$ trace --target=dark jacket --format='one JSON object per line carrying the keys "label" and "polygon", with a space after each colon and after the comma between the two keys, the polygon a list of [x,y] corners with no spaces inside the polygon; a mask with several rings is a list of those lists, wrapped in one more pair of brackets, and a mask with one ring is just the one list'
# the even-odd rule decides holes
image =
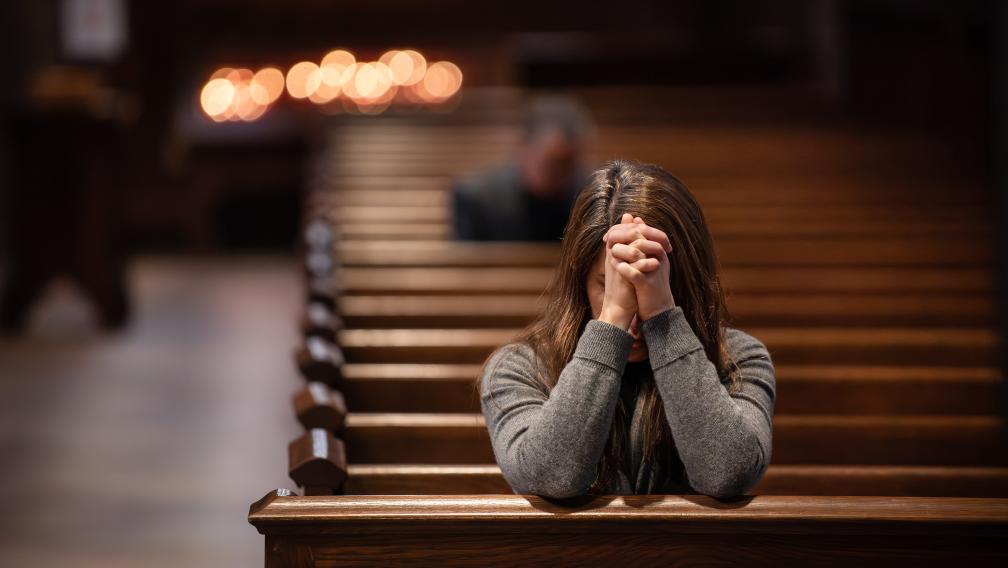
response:
{"label": "dark jacket", "polygon": [[561,237],[579,187],[571,186],[559,200],[543,199],[530,194],[526,188],[517,165],[509,163],[475,174],[456,183],[453,189],[453,219],[456,238],[462,240],[489,241],[556,241]]}

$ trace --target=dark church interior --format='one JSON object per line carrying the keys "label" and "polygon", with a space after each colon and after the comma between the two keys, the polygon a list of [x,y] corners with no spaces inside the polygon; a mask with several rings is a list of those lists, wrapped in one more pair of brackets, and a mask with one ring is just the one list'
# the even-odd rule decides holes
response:
{"label": "dark church interior", "polygon": [[[0,566],[207,566],[725,564],[792,565],[1002,565],[1008,555],[1008,444],[1004,338],[1008,220],[1008,5],[992,0],[626,0],[622,2],[237,0],[9,0],[0,5],[5,77],[0,83],[0,427]],[[565,260],[568,217],[589,173],[617,158],[657,165],[681,180],[702,208],[717,254],[730,324],[765,343],[775,371],[772,458],[760,481],[730,500],[702,494],[588,495],[569,500],[517,493],[491,445],[478,387],[486,359],[549,308],[549,291]]]}

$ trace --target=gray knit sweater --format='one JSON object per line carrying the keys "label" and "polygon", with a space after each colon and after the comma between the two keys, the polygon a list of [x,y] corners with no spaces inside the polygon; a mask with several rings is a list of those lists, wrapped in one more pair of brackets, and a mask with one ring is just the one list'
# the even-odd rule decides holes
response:
{"label": "gray knit sweater", "polygon": [[[741,390],[729,395],[679,306],[643,322],[641,329],[648,348],[654,380],[664,405],[675,447],[671,453],[679,467],[639,467],[629,476],[621,472],[615,485],[606,488],[608,493],[699,493],[725,498],[745,493],[759,481],[770,462],[775,378],[770,355],[762,343],[738,329],[726,329],[727,350],[740,366],[743,383]],[[535,384],[535,358],[530,346],[518,344],[506,345],[489,360],[481,380],[481,405],[498,464],[515,493],[561,498],[586,494],[592,483],[613,422],[632,339],[630,333],[610,324],[593,319],[586,324],[571,361],[564,368],[548,397]],[[640,434],[636,419],[629,429],[631,460],[640,457]]]}

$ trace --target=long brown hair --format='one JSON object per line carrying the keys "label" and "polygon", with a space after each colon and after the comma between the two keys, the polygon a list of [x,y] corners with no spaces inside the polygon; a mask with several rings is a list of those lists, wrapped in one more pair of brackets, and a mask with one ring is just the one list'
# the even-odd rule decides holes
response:
{"label": "long brown hair", "polygon": [[[603,245],[602,236],[613,225],[619,223],[622,213],[631,213],[667,234],[674,250],[669,253],[671,290],[677,306],[681,307],[689,324],[700,341],[709,360],[714,363],[722,382],[731,390],[736,390],[740,381],[739,373],[726,348],[725,331],[729,318],[713,241],[698,203],[682,182],[659,166],[626,160],[615,160],[596,170],[578,196],[563,235],[559,265],[546,291],[548,300],[538,318],[519,335],[516,341],[529,345],[535,354],[538,385],[547,396],[563,369],[572,358],[580,336],[592,316],[586,285],[590,270]],[[639,403],[645,466],[653,466],[670,458],[672,439],[659,393],[652,380],[644,380],[640,385]],[[626,410],[620,401],[617,406],[617,413],[590,492],[604,491],[626,458],[628,439],[625,423]]]}

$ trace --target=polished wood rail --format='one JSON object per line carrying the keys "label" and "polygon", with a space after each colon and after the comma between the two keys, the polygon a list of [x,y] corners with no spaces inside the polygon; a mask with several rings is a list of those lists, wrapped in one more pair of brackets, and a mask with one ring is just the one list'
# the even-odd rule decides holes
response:
{"label": "polished wood rail", "polygon": [[737,562],[831,565],[891,565],[894,560],[919,566],[945,566],[968,559],[971,565],[1001,565],[1008,555],[1008,500],[988,498],[758,496],[722,501],[700,496],[609,496],[565,502],[515,495],[407,496],[343,496],[297,497],[286,491],[274,491],[251,506],[248,519],[266,538],[266,567],[300,567],[337,565],[478,563],[482,566],[512,566],[549,560],[550,565],[644,564],[668,565],[684,561],[694,564]]}

